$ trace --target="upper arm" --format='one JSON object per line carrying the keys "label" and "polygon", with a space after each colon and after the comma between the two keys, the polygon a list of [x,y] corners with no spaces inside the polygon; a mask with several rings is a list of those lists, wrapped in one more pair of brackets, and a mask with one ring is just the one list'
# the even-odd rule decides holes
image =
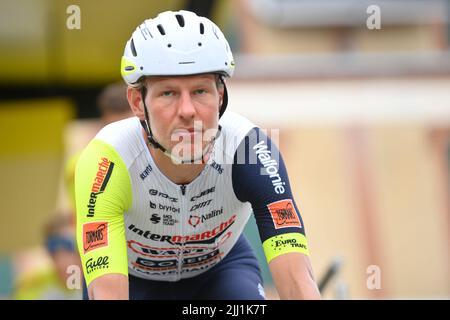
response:
{"label": "upper arm", "polygon": [[244,202],[250,202],[253,210],[266,257],[268,262],[280,255],[292,252],[299,252],[305,255],[309,254],[303,221],[291,191],[288,175],[283,159],[276,145],[258,128],[254,128],[247,135],[236,150],[232,172],[233,188],[238,199]]}
{"label": "upper arm", "polygon": [[86,148],[81,155],[76,167],[75,180],[75,187],[77,226],[76,231],[78,248],[87,285],[91,283],[95,278],[105,274],[117,273],[127,276],[128,271],[127,251],[124,224],[124,213],[131,206],[131,184],[127,168],[118,153],[109,145],[99,140],[94,139]]}

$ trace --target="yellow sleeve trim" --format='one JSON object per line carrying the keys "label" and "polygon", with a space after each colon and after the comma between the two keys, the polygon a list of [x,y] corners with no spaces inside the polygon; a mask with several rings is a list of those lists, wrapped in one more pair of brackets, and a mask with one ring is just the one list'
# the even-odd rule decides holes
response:
{"label": "yellow sleeve trim", "polygon": [[99,140],[94,139],[82,153],[77,163],[75,177],[75,191],[77,215],[77,244],[87,285],[91,283],[94,279],[104,274],[117,273],[128,275],[128,266],[127,251],[124,222],[124,213],[130,208],[132,201],[132,192],[131,181],[128,170],[121,157],[112,146]]}
{"label": "yellow sleeve trim", "polygon": [[263,242],[263,247],[266,258],[268,263],[273,259],[278,256],[286,253],[295,252],[299,252],[309,256],[309,252],[306,238],[303,234],[299,233],[285,233],[287,234],[282,234],[269,238]]}

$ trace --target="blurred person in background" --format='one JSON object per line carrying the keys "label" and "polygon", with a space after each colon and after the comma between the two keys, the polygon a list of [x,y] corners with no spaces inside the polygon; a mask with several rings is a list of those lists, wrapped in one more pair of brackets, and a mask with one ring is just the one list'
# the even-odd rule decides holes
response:
{"label": "blurred person in background", "polygon": [[[111,83],[104,88],[97,97],[97,102],[96,104],[100,114],[98,121],[99,127],[102,127],[108,124],[134,116],[129,106],[127,98],[127,85],[121,81],[119,82]],[[73,218],[75,219],[75,197],[74,182],[76,165],[81,153],[81,150],[71,156],[66,163],[64,173],[65,186],[68,193],[69,200],[73,214]],[[83,290],[87,296],[87,289],[84,283]],[[75,233],[72,234],[72,239],[75,239]]]}
{"label": "blurred person in background", "polygon": [[97,105],[100,112],[100,117],[101,127],[113,122],[117,121],[134,116],[129,106],[127,98],[127,88],[126,84],[121,81],[119,82],[113,83],[105,87],[100,93],[97,99]]}
{"label": "blurred person in background", "polygon": [[74,238],[74,224],[73,215],[68,213],[53,215],[44,229],[45,243],[45,248],[49,258],[49,263],[45,264],[45,267],[22,274],[16,280],[16,284],[13,298],[20,300],[79,300],[82,296],[81,286],[82,282],[82,276],[79,255],[76,249]]}
{"label": "blurred person in background", "polygon": [[[68,213],[53,216],[45,227],[45,258],[40,254],[32,257],[25,253],[20,255],[26,266],[34,264],[30,259],[39,259],[38,267],[23,272],[18,270],[13,298],[18,299],[80,299],[82,295],[80,290],[74,289],[68,289],[66,285],[67,277],[71,275],[66,268],[70,266],[76,266],[80,269],[79,255],[76,251],[75,245],[74,218],[75,205],[74,186],[74,176],[76,163],[80,155],[80,151],[71,156],[65,164],[64,173],[64,184],[68,194],[70,207]],[[96,105],[99,111],[98,126],[102,127],[110,123],[133,116],[126,97],[127,86],[122,82],[117,82],[106,85],[97,97]],[[46,261],[49,256],[50,264]]]}
{"label": "blurred person in background", "polygon": [[[129,106],[127,98],[127,86],[122,81],[108,84],[99,94],[97,98],[96,104],[100,114],[98,121],[99,128],[113,122],[134,116]],[[74,177],[76,164],[81,152],[79,151],[70,156],[66,164],[64,174],[65,186],[68,193],[70,203],[73,211],[75,211]]]}

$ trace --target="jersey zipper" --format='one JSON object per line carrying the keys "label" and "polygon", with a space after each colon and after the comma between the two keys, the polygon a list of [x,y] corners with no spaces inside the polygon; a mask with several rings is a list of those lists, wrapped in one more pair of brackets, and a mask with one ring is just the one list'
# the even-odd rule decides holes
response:
{"label": "jersey zipper", "polygon": [[[181,236],[183,239],[184,235],[184,228],[183,228],[185,219],[184,221],[185,204],[186,184],[185,186],[184,184],[180,186],[181,191],[180,202],[180,230]],[[178,259],[178,276],[179,280],[182,276],[183,258],[184,247],[184,243],[181,243],[180,253]]]}

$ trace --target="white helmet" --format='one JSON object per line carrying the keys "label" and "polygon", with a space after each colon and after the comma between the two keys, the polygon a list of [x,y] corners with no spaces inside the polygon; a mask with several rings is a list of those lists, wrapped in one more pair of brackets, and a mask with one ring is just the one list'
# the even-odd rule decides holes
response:
{"label": "white helmet", "polygon": [[205,73],[218,73],[231,78],[234,68],[233,56],[228,43],[220,29],[211,21],[207,18],[198,16],[193,12],[181,10],[176,12],[168,11],[159,14],[156,18],[145,20],[133,33],[126,45],[121,64],[121,74],[127,84],[134,85],[144,76],[187,75]]}

